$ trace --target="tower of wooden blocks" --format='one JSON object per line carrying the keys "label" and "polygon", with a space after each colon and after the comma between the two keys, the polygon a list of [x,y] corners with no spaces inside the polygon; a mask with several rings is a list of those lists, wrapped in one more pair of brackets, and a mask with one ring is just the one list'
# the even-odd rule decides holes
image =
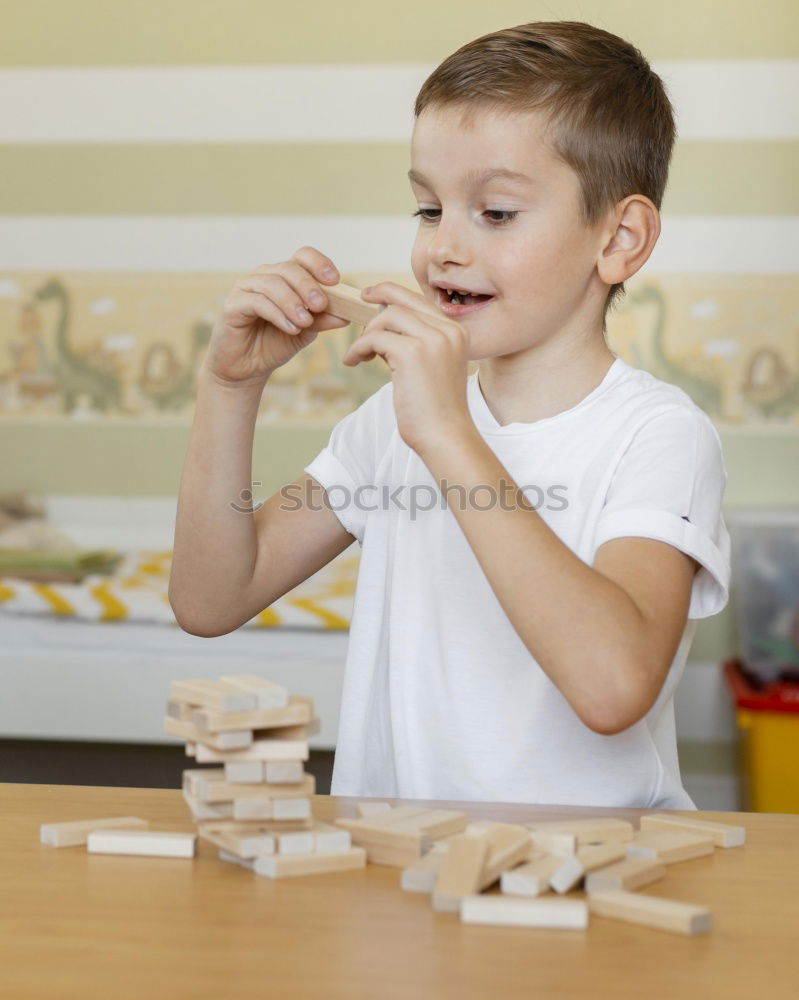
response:
{"label": "tower of wooden blocks", "polygon": [[308,736],[319,730],[312,698],[288,694],[287,688],[256,676],[222,676],[218,681],[188,680],[172,682],[165,721],[165,732],[186,742],[186,753],[199,764],[216,765],[183,771],[183,796],[194,817],[200,838],[217,846],[221,860],[236,863],[272,878],[352,869],[366,865],[365,850],[353,846],[348,832],[313,819],[310,800],[315,791],[315,778],[303,768],[309,756]]}

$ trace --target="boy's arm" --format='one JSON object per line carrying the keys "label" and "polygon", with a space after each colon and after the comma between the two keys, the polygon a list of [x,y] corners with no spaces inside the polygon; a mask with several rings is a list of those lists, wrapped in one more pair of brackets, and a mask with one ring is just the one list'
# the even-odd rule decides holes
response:
{"label": "boy's arm", "polygon": [[606,736],[623,730],[643,717],[657,698],[682,636],[688,613],[693,576],[700,564],[674,546],[648,538],[630,537],[612,539],[599,547],[592,568],[561,541],[529,503],[491,449],[475,429],[422,456],[441,489],[441,480],[464,486],[467,494],[475,486],[491,487],[497,497],[510,491],[513,502],[482,509],[450,505],[496,596],[526,647],[586,725]]}
{"label": "boy's arm", "polygon": [[331,509],[322,503],[323,489],[306,473],[265,502],[254,515],[246,510],[252,505],[243,500],[252,485],[252,449],[255,421],[262,389],[249,390],[221,386],[201,369],[192,433],[181,480],[168,597],[179,625],[188,633],[209,638],[230,633],[329,562],[354,541]]}

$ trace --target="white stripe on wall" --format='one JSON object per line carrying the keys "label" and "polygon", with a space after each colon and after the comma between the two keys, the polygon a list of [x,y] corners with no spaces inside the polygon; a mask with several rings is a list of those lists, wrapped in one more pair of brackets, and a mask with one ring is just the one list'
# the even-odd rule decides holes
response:
{"label": "white stripe on wall", "polygon": [[[410,252],[418,224],[408,216],[321,216],[44,216],[0,215],[0,269],[8,271],[77,270],[194,271],[198,270],[246,272],[261,264],[288,259],[300,246],[311,245],[332,257],[342,270],[410,272]],[[799,274],[799,216],[663,216],[660,240],[639,274],[694,273]]]}
{"label": "white stripe on wall", "polygon": [[[412,130],[414,96],[436,64],[301,64],[274,66],[0,68],[0,143],[253,142],[362,142],[408,141]],[[651,63],[664,80],[676,112],[679,138],[694,140],[782,140],[799,138],[799,60],[678,60]]]}

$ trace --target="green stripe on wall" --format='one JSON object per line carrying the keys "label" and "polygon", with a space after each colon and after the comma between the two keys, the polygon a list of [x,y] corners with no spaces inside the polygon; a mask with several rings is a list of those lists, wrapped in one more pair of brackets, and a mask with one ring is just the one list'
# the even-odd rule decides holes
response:
{"label": "green stripe on wall", "polygon": [[626,0],[585,0],[554,3],[549,0],[505,0],[487,6],[483,0],[464,0],[433,9],[427,0],[404,0],[400,8],[361,0],[328,4],[307,0],[284,4],[259,0],[136,0],[14,0],[5,4],[0,35],[0,64],[9,66],[150,65],[388,62],[417,61],[436,63],[463,44],[479,35],[534,20],[584,20],[629,39],[651,59],[704,58],[792,58],[799,55],[799,5],[793,0],[768,0],[755,6],[744,0],[675,0],[633,4]]}
{"label": "green stripe on wall", "polygon": [[[416,206],[406,175],[410,162],[409,143],[242,144],[14,145],[0,147],[0,214],[323,214],[410,214]],[[675,151],[663,211],[672,214],[799,214],[799,141],[749,142],[680,142]]]}

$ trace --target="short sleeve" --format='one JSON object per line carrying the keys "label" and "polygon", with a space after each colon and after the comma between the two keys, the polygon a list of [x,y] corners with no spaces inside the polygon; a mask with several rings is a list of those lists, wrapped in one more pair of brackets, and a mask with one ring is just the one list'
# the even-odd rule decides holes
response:
{"label": "short sleeve", "polygon": [[396,422],[393,405],[393,383],[388,382],[368,398],[354,411],[344,417],[333,427],[328,443],[304,470],[321,484],[326,492],[327,502],[346,530],[362,543],[368,510],[374,505],[373,487],[379,462],[386,449]]}
{"label": "short sleeve", "polygon": [[700,566],[694,577],[688,616],[691,620],[709,617],[723,610],[728,600],[730,573],[730,536],[723,518],[722,501],[727,479],[719,436],[709,417],[699,409],[670,409],[650,419],[632,437],[615,470],[597,523],[594,552],[605,542],[615,537],[640,536],[667,542],[696,559]]}

